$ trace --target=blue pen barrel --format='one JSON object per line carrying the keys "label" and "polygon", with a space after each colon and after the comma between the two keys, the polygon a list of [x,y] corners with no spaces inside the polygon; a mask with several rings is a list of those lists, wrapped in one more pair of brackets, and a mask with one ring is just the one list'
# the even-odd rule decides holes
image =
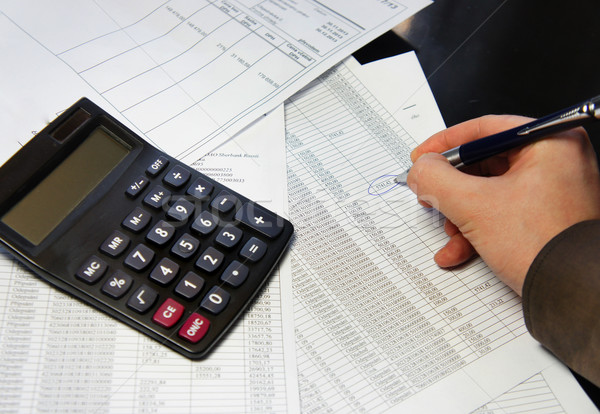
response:
{"label": "blue pen barrel", "polygon": [[459,149],[460,157],[464,165],[470,165],[491,157],[505,152],[509,150],[532,142],[532,135],[518,135],[519,131],[523,130],[524,126],[520,126],[515,128],[461,145]]}
{"label": "blue pen barrel", "polygon": [[511,149],[519,147],[533,142],[539,139],[548,137],[554,133],[577,127],[595,119],[592,116],[587,119],[574,119],[571,121],[558,123],[554,125],[549,125],[526,134],[519,135],[519,132],[536,127],[554,119],[559,115],[566,112],[561,110],[561,113],[556,113],[520,126],[480,139],[464,144],[459,147],[459,153],[461,160],[464,165],[470,165],[496,155],[504,153]]}

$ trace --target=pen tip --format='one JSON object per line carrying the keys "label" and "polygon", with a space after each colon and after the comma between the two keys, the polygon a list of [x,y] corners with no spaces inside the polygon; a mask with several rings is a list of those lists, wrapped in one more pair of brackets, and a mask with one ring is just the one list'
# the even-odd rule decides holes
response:
{"label": "pen tip", "polygon": [[406,184],[406,181],[409,170],[406,170],[406,171],[398,175],[394,178],[394,181],[399,184]]}

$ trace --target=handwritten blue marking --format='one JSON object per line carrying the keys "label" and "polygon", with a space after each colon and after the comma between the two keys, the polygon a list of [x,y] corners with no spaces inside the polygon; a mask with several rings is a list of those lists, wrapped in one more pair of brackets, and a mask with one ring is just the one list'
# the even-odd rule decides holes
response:
{"label": "handwritten blue marking", "polygon": [[394,179],[397,175],[384,175],[377,178],[369,185],[368,192],[371,195],[375,196],[379,196],[384,194],[392,190],[401,184],[395,182]]}

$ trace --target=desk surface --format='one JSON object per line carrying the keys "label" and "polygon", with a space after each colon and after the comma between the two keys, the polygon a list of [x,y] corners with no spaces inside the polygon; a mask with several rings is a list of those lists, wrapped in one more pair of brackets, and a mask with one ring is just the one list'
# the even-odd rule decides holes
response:
{"label": "desk surface", "polygon": [[[445,121],[448,126],[482,115],[494,113],[509,113],[540,117],[600,93],[600,77],[598,71],[600,64],[600,33],[597,29],[600,3],[589,0],[573,2],[530,0],[525,2],[516,0],[437,0],[434,4],[421,11],[386,35],[354,54],[360,62],[415,49]],[[588,130],[600,142],[600,127]]]}
{"label": "desk surface", "polygon": [[[597,28],[600,14],[600,3],[592,0],[569,2],[538,0],[521,1],[517,0],[437,0],[436,2],[353,55],[360,61],[365,62],[411,50],[415,50],[447,126],[486,114],[511,113],[539,117],[593,96],[600,94],[600,77],[598,71],[600,67],[600,32]],[[600,408],[599,389],[578,377],[583,387]],[[600,154],[600,124],[586,129]]]}

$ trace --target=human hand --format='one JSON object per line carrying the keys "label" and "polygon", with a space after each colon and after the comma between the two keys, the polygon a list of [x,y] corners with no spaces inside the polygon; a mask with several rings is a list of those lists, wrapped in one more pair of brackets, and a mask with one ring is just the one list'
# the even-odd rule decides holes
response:
{"label": "human hand", "polygon": [[503,131],[532,121],[525,117],[489,115],[462,123],[433,135],[410,154],[414,163],[407,178],[407,184],[417,196],[421,204],[437,209],[446,216],[445,230],[450,239],[435,255],[435,262],[442,267],[452,267],[463,263],[478,253],[497,276],[521,296],[524,279],[531,264],[543,246],[564,229],[584,220],[600,218],[600,177],[594,151],[585,131],[581,128],[566,131],[468,167],[460,171],[450,165],[440,153],[467,142]]}

